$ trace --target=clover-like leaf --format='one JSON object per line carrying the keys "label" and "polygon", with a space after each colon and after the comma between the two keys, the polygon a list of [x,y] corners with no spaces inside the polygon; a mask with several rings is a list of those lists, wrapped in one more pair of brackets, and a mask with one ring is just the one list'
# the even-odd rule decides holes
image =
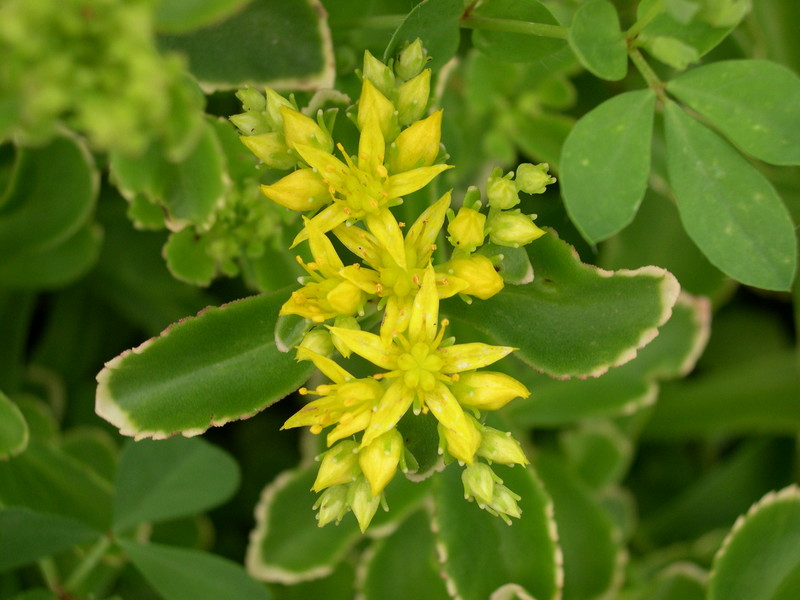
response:
{"label": "clover-like leaf", "polygon": [[98,376],[96,410],[98,414],[119,428],[125,436],[164,438],[179,433],[189,436],[204,432],[207,428],[251,416],[298,388],[313,370],[309,363],[296,363],[291,355],[277,350],[273,332],[278,311],[285,296],[281,291],[240,300],[220,307],[210,307],[197,316],[174,324],[158,337],[154,338],[108,362]]}
{"label": "clover-like leaf", "polygon": [[615,81],[623,78],[627,71],[627,45],[620,28],[619,19],[616,9],[608,0],[591,0],[584,3],[576,10],[570,29],[568,42],[583,66],[595,75],[603,79]]}

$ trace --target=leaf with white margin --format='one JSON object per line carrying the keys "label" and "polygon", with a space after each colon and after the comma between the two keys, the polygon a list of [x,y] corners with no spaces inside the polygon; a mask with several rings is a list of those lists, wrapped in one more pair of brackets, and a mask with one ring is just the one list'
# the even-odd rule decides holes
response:
{"label": "leaf with white margin", "polygon": [[435,513],[433,524],[437,539],[437,548],[444,578],[451,596],[458,600],[501,600],[516,597],[525,600],[554,600],[560,596],[563,585],[562,557],[551,500],[532,467],[506,467],[499,465],[492,467],[508,488],[523,498],[518,502],[523,514],[509,526],[500,519],[479,508],[476,504],[465,501],[460,469],[452,465],[436,478]]}
{"label": "leaf with white margin", "polygon": [[447,316],[464,321],[484,333],[495,343],[518,348],[517,356],[535,369],[556,378],[596,377],[633,359],[639,350],[655,338],[659,329],[670,317],[680,289],[677,281],[669,272],[657,267],[645,267],[634,270],[607,271],[582,263],[572,247],[559,239],[554,231],[548,230],[548,234],[528,246],[535,275],[533,282],[519,286],[509,286],[487,301],[476,300],[469,306],[455,298],[442,303],[442,310]]}
{"label": "leaf with white margin", "polygon": [[800,597],[800,489],[795,484],[776,492],[770,492],[739,518],[715,557],[710,575],[707,600],[726,600],[730,598],[746,598],[750,600],[792,600]]}
{"label": "leaf with white margin", "polygon": [[141,438],[150,437],[162,439],[178,433],[188,436],[201,434],[210,427],[249,417],[295,390],[305,381],[313,370],[311,363],[296,363],[292,354],[278,351],[273,334],[278,311],[286,296],[284,290],[235,301],[220,307],[209,307],[193,318],[187,318],[167,328],[160,336],[153,338],[109,361],[97,377],[96,413],[120,429],[121,434]]}

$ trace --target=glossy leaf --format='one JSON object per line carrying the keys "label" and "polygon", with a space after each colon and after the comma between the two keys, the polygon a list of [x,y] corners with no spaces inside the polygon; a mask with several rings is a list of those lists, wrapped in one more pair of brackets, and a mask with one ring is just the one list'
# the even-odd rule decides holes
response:
{"label": "glossy leaf", "polygon": [[712,566],[708,589],[708,600],[721,600],[733,597],[740,597],[755,600],[789,600],[800,596],[800,507],[800,490],[794,485],[777,492],[769,493],[738,520],[716,557]]}
{"label": "glossy leaf", "polygon": [[667,91],[705,117],[744,151],[766,162],[782,165],[800,164],[800,136],[796,135],[800,128],[800,78],[790,70],[773,62],[762,60],[739,60],[718,62],[692,70],[669,82]]}
{"label": "glossy leaf", "polygon": [[[491,57],[502,61],[515,62],[533,62],[554,54],[566,46],[565,40],[499,30],[495,31],[488,28],[474,30],[472,40],[475,47]],[[549,25],[559,25],[558,21],[544,4],[536,0],[493,0],[478,5],[471,14],[477,17],[483,17],[531,22]]]}
{"label": "glossy leaf", "polygon": [[16,455],[23,451],[27,447],[29,436],[29,432],[27,422],[17,406],[4,394],[0,390],[0,460],[4,460]]}
{"label": "glossy leaf", "polygon": [[426,512],[418,511],[403,522],[396,532],[389,537],[375,543],[370,550],[362,567],[363,576],[360,586],[360,593],[365,600],[406,600],[412,598],[418,598],[428,600],[448,600],[450,596],[439,574],[439,567],[436,556],[435,539],[430,527],[430,520]]}
{"label": "glossy leaf", "polygon": [[562,461],[555,456],[542,453],[533,462],[545,487],[553,502],[555,519],[558,526],[559,543],[563,553],[564,583],[563,600],[575,600],[601,597],[605,594],[612,598],[620,580],[623,556],[619,536],[612,523],[601,507],[592,497],[590,492]]}
{"label": "glossy leaf", "polygon": [[650,151],[655,103],[655,93],[648,89],[620,94],[596,107],[577,122],[565,141],[561,157],[560,184],[566,207],[571,219],[588,242],[595,243],[610,237],[628,225],[634,218],[645,193],[650,167]]}
{"label": "glossy leaf", "polygon": [[292,2],[281,0],[253,0],[246,7],[225,20],[200,30],[180,35],[163,35],[158,39],[160,49],[180,52],[188,57],[190,70],[206,92],[222,89],[231,89],[249,84],[254,87],[268,86],[283,89],[312,89],[332,87],[334,73],[334,62],[330,34],[322,5],[318,0],[300,0]]}
{"label": "glossy leaf", "polygon": [[683,224],[687,232],[713,264],[732,277],[746,284],[773,290],[788,290],[794,277],[796,267],[797,247],[792,219],[769,181],[720,137],[692,118],[673,102],[666,105],[666,126],[669,176]]}
{"label": "glossy leaf", "polygon": [[81,143],[70,137],[57,137],[49,145],[38,148],[20,148],[17,152],[12,178],[5,200],[0,207],[0,256],[6,264],[14,255],[44,251],[70,239],[84,226],[94,207],[98,186],[98,178],[91,155]]}
{"label": "glossy leaf", "polygon": [[470,305],[454,300],[443,303],[443,311],[451,317],[465,321],[484,333],[497,343],[519,348],[517,356],[536,369],[559,378],[597,376],[636,357],[636,351],[652,340],[669,317],[679,291],[677,282],[672,275],[661,269],[651,267],[630,271],[607,272],[582,263],[569,245],[559,240],[554,232],[549,232],[528,247],[535,274],[534,281],[527,285],[508,287],[488,302],[475,301]]}
{"label": "glossy leaf", "polygon": [[266,588],[249,577],[239,565],[231,561],[209,553],[153,544],[141,544],[121,537],[118,543],[136,567],[165,600],[184,600],[189,597],[195,600],[217,600],[228,597],[240,600],[269,600],[271,597]]}
{"label": "glossy leaf", "polygon": [[100,531],[105,530],[110,525],[112,504],[111,484],[92,472],[83,464],[62,452],[52,444],[41,442],[33,438],[24,452],[6,461],[0,461],[0,503],[7,507],[26,507],[37,511],[59,515],[80,521]]}
{"label": "glossy leaf", "polygon": [[613,4],[605,0],[591,0],[580,5],[573,18],[568,39],[570,46],[584,67],[597,76],[603,79],[615,81],[623,78],[627,71],[627,45],[622,33],[617,12]]}
{"label": "glossy leaf", "polygon": [[44,512],[40,512],[24,508],[12,507],[10,508],[0,508],[0,572],[33,562],[43,557],[58,553],[80,544],[99,538],[100,532],[76,520]]}
{"label": "glossy leaf", "polygon": [[160,335],[110,361],[98,376],[96,410],[98,414],[119,428],[125,436],[164,438],[179,433],[189,436],[201,433],[208,428],[253,415],[299,387],[313,371],[309,363],[296,363],[291,355],[277,350],[273,334],[277,313],[285,297],[283,291],[243,299],[218,308],[210,307],[198,315],[175,324]]}
{"label": "glossy leaf", "polygon": [[87,223],[67,239],[54,246],[27,251],[10,256],[0,257],[0,285],[14,289],[49,289],[62,287],[78,279],[90,271],[97,261],[101,250],[102,230],[94,223]]}
{"label": "glossy leaf", "polygon": [[210,25],[219,20],[229,16],[248,4],[252,0],[162,0],[157,6],[155,13],[155,29],[163,33],[180,33]]}
{"label": "glossy leaf", "polygon": [[660,328],[658,336],[648,345],[640,350],[635,359],[596,378],[558,381],[525,368],[513,372],[533,392],[529,398],[515,400],[505,410],[517,425],[523,427],[560,425],[594,417],[629,415],[654,403],[659,394],[659,381],[683,376],[690,372],[705,347],[710,327],[710,307],[707,301],[682,295],[674,306],[670,320]]}
{"label": "glossy leaf", "polygon": [[235,460],[224,451],[200,439],[189,439],[177,437],[161,441],[145,440],[128,443],[121,454],[116,480],[116,490],[114,502],[114,529],[119,531],[144,522],[160,521],[188,516],[203,512],[224,502],[234,493],[239,483],[239,471]]}
{"label": "glossy leaf", "polygon": [[532,468],[493,466],[494,470],[503,480],[507,487],[522,497],[519,503],[523,515],[509,526],[500,519],[482,510],[474,503],[466,502],[459,468],[451,464],[436,480],[437,486],[434,523],[438,539],[439,556],[450,594],[463,600],[485,600],[489,598],[510,598],[515,592],[519,598],[535,598],[539,600],[553,600],[559,597],[563,580],[556,528],[552,515],[553,504]]}
{"label": "glossy leaf", "polygon": [[460,21],[464,8],[464,3],[460,0],[423,0],[410,11],[402,23],[393,34],[388,44],[383,57],[384,63],[395,57],[402,44],[420,38],[427,53],[433,59],[429,65],[433,69],[439,68],[451,59],[458,49],[460,37]]}

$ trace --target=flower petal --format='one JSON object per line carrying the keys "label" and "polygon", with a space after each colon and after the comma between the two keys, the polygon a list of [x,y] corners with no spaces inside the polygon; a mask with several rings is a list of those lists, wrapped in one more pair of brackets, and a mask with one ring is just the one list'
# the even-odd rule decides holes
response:
{"label": "flower petal", "polygon": [[344,189],[349,170],[346,164],[339,160],[332,154],[304,144],[297,144],[294,148],[305,162],[317,172],[318,176],[330,186],[338,190]]}
{"label": "flower petal", "polygon": [[440,145],[442,110],[438,110],[425,119],[413,123],[399,134],[392,145],[391,159],[387,165],[393,173],[409,171],[415,168],[428,166],[432,165],[440,150]]}
{"label": "flower petal", "polygon": [[475,453],[480,445],[481,438],[480,433],[470,418],[466,415],[456,399],[445,384],[438,381],[434,389],[425,393],[424,402],[430,411],[436,418],[445,430],[448,452],[455,458],[468,464],[472,463]]}
{"label": "flower petal", "polygon": [[318,229],[317,224],[304,217],[305,228],[308,234],[310,247],[314,262],[318,265],[318,269],[328,277],[345,267],[327,236]]}
{"label": "flower petal", "polygon": [[[341,205],[337,203],[333,203],[321,211],[310,220],[320,232],[325,233],[333,229],[348,219],[349,216]],[[306,228],[303,228],[294,239],[290,247],[292,248],[304,240],[308,239],[308,232]]]}
{"label": "flower petal", "polygon": [[310,360],[324,375],[337,384],[341,384],[354,379],[352,375],[337,363],[331,359],[314,351],[301,346],[297,347],[296,360]]}
{"label": "flower petal", "polygon": [[360,227],[343,223],[333,230],[334,235],[354,254],[360,257],[371,266],[378,269],[382,266],[381,251],[376,238],[370,232],[366,231]]}
{"label": "flower petal", "polygon": [[398,198],[416,191],[422,188],[440,173],[453,167],[450,165],[434,165],[432,166],[422,167],[390,176],[387,181],[387,190],[389,198]]}
{"label": "flower petal", "polygon": [[421,268],[427,265],[434,249],[436,240],[443,226],[446,213],[451,201],[451,192],[448,191],[436,202],[425,210],[417,219],[405,236],[405,245],[407,257],[414,256],[415,260],[407,266]]}
{"label": "flower petal", "polygon": [[365,220],[367,226],[381,247],[385,249],[398,266],[402,268],[406,268],[406,258],[404,241],[400,227],[396,219],[389,209],[384,207],[376,214],[367,214]]}
{"label": "flower petal", "polygon": [[500,346],[494,346],[482,343],[466,343],[438,349],[439,354],[443,361],[442,372],[447,373],[457,373],[481,368],[497,361],[514,351],[516,348]]}
{"label": "flower petal", "polygon": [[429,342],[435,339],[439,316],[439,301],[436,283],[436,276],[433,267],[429,265],[425,271],[418,291],[412,305],[408,329],[409,333],[408,337],[411,342],[424,341]]}
{"label": "flower petal", "polygon": [[407,388],[401,378],[394,381],[386,391],[371,419],[370,423],[362,436],[361,449],[369,446],[376,438],[394,428],[412,404],[414,396],[414,391]]}
{"label": "flower petal", "polygon": [[273,184],[260,186],[261,191],[266,197],[280,205],[298,212],[315,210],[332,200],[328,187],[312,169],[298,169],[279,180]]}
{"label": "flower petal", "polygon": [[377,178],[384,178],[388,176],[386,169],[383,165],[385,154],[385,147],[384,136],[379,125],[377,117],[370,115],[367,119],[361,131],[358,150],[358,168],[368,173]]}
{"label": "flower petal", "polygon": [[330,327],[331,334],[352,351],[381,368],[393,371],[396,367],[396,361],[399,351],[394,345],[384,343],[379,336],[365,331],[348,329],[336,327]]}

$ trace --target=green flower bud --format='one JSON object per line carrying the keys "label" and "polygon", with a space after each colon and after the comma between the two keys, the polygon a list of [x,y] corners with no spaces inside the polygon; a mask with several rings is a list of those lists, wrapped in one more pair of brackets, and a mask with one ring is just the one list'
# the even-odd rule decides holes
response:
{"label": "green flower bud", "polygon": [[246,112],[240,114],[232,115],[229,119],[237,128],[241,132],[246,136],[262,134],[272,130],[266,118],[261,114],[253,112]]}
{"label": "green flower bud", "polygon": [[291,109],[295,109],[291,102],[270,88],[266,88],[266,107],[265,116],[270,126],[272,131],[281,131],[283,127],[283,117],[281,113],[281,108],[284,107]]}
{"label": "green flower bud", "polygon": [[556,182],[556,179],[549,174],[549,163],[542,163],[535,165],[528,163],[523,163],[518,166],[516,173],[515,183],[518,190],[530,194],[539,194],[543,193],[548,185]]}
{"label": "green flower bud", "polygon": [[289,153],[289,149],[282,134],[277,132],[271,132],[252,135],[239,136],[242,143],[258,158],[269,167],[281,170],[287,170],[295,166],[297,162],[296,158]]}
{"label": "green flower bud", "polygon": [[461,374],[458,380],[451,385],[451,390],[462,406],[479,410],[498,410],[514,399],[519,397],[526,398],[531,394],[524,385],[512,377],[503,373],[480,370]]}
{"label": "green flower bud", "polygon": [[508,177],[503,177],[493,176],[488,179],[486,188],[489,206],[495,208],[504,210],[512,208],[519,203],[518,190],[517,185]]}
{"label": "green flower bud", "polygon": [[491,463],[495,462],[506,465],[525,464],[529,463],[519,443],[509,432],[505,432],[489,427],[483,427],[482,434],[481,444],[477,452],[478,455],[486,459]]}
{"label": "green flower bud", "polygon": [[531,216],[522,214],[518,211],[501,213],[495,216],[490,225],[490,239],[492,243],[503,246],[507,246],[516,248],[525,245],[542,236],[545,232],[534,224]]}
{"label": "green flower bud", "polygon": [[283,118],[283,131],[287,146],[295,149],[299,145],[310,146],[328,153],[332,152],[334,145],[330,133],[323,129],[316,121],[294,109],[286,107],[280,107],[280,113]]}
{"label": "green flower bud", "polygon": [[460,292],[484,300],[490,298],[504,288],[504,281],[494,268],[490,259],[480,254],[474,254],[466,258],[454,259],[445,264],[447,272],[467,282],[468,286]]}
{"label": "green flower bud", "polygon": [[324,453],[317,477],[312,487],[312,491],[319,491],[332,486],[350,483],[358,478],[360,471],[358,463],[357,444],[352,440],[338,442],[333,448]]}
{"label": "green flower bud", "polygon": [[396,99],[395,103],[398,111],[398,121],[401,126],[406,126],[421,118],[425,112],[430,94],[430,89],[431,69],[426,69],[420,74],[399,86],[396,92]]}
{"label": "green flower bud", "polygon": [[328,356],[333,352],[334,348],[330,333],[325,329],[319,328],[315,328],[307,332],[300,344],[299,347],[307,349],[323,356]]}
{"label": "green flower bud", "polygon": [[391,69],[382,62],[376,58],[366,49],[364,56],[363,69],[363,78],[368,79],[386,98],[391,98],[395,87],[395,76]]}
{"label": "green flower bud", "polygon": [[447,230],[449,234],[448,238],[452,245],[467,252],[473,252],[478,246],[482,245],[485,237],[485,224],[486,218],[483,214],[471,209],[463,207],[459,209],[458,214],[449,222]]}
{"label": "green flower bud", "polygon": [[347,501],[349,485],[338,485],[326,489],[319,497],[313,507],[314,510],[318,510],[317,517],[319,527],[322,527],[333,521],[340,522],[343,517],[350,508]]}
{"label": "green flower bud", "polygon": [[495,483],[502,483],[487,464],[477,462],[466,467],[462,473],[462,481],[464,488],[464,497],[468,500],[476,500],[480,506],[488,505],[493,501],[494,493]]}
{"label": "green flower bud", "polygon": [[418,38],[413,42],[406,46],[399,54],[394,66],[395,72],[402,81],[406,81],[411,79],[419,74],[429,59],[425,50],[422,45],[422,40]]}
{"label": "green flower bud", "polygon": [[402,436],[396,428],[391,430],[379,436],[364,448],[361,449],[358,456],[361,469],[368,481],[373,496],[379,495],[392,479],[395,474],[402,455],[404,446]]}
{"label": "green flower bud", "polygon": [[247,88],[238,90],[235,95],[242,102],[243,108],[247,111],[263,112],[266,107],[266,101],[264,96],[256,90],[248,86]]}
{"label": "green flower bud", "polygon": [[348,498],[348,502],[352,511],[355,515],[362,533],[365,532],[376,512],[381,500],[381,495],[373,496],[367,479],[362,475],[350,487]]}
{"label": "green flower bud", "polygon": [[500,516],[508,525],[512,525],[509,517],[519,518],[522,512],[517,503],[522,498],[503,485],[499,484],[494,487],[494,495],[492,501],[486,508],[488,511],[496,516]]}

